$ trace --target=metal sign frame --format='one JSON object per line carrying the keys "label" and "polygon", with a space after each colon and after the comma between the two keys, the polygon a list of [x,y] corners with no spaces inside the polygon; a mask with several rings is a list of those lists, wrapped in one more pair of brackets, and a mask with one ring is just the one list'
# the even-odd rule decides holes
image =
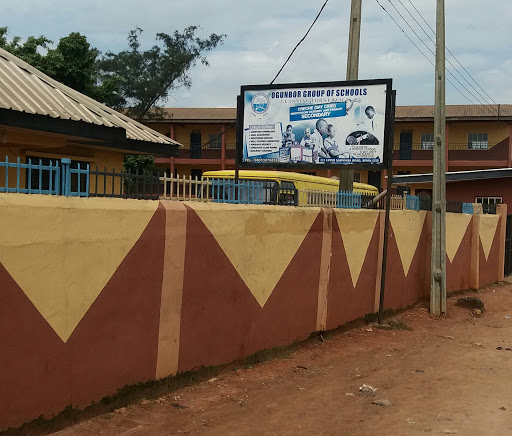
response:
{"label": "metal sign frame", "polygon": [[[390,147],[390,140],[392,142],[389,133],[391,122],[392,98],[392,79],[372,79],[370,80],[340,81],[305,83],[277,84],[271,85],[246,85],[241,87],[241,91],[237,103],[237,132],[236,155],[236,166],[240,168],[253,169],[295,169],[299,170],[320,169],[339,169],[376,170],[386,170],[392,153],[392,144]],[[334,87],[338,88],[343,87],[358,87],[371,86],[373,85],[386,85],[386,99],[385,108],[384,131],[383,158],[381,163],[377,164],[362,163],[346,164],[337,164],[327,163],[323,164],[307,163],[265,163],[243,162],[244,122],[244,117],[245,103],[244,96],[247,91],[282,90],[297,88],[305,89]]]}

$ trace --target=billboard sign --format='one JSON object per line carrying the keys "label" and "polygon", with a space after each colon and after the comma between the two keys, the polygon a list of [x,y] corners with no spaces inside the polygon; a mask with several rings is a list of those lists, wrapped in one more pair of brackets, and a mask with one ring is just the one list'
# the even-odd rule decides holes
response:
{"label": "billboard sign", "polygon": [[238,110],[238,135],[237,144],[239,165],[246,168],[269,167],[283,168],[318,167],[339,167],[345,165],[362,168],[384,168],[388,157],[392,83],[391,79],[299,84],[242,86]]}

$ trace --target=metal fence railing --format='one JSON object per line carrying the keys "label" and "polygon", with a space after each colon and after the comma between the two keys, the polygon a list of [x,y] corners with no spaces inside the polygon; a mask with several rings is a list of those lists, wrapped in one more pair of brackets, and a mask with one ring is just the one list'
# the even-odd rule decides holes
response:
{"label": "metal fence railing", "polygon": [[[211,179],[211,201],[219,203],[240,204],[270,204],[271,200],[271,188],[265,186],[264,182],[260,181],[253,181],[241,180],[235,183],[235,180],[225,179]],[[287,195],[284,193],[280,195]]]}
{"label": "metal fence railing", "polygon": [[159,199],[161,195],[162,187],[159,174],[145,171],[140,173],[137,171],[133,172],[127,171],[116,172],[114,168],[110,172],[105,166],[102,171],[97,167],[89,172],[90,178],[90,197],[126,198],[135,199]]}
{"label": "metal fence railing", "polygon": [[164,173],[159,179],[163,189],[161,199],[184,201],[208,201],[211,197],[211,190],[212,182],[205,179],[192,178],[190,175],[188,179],[186,177],[174,176],[169,177]]}
{"label": "metal fence railing", "polygon": [[[432,211],[432,199],[427,196],[416,196],[406,195],[406,209],[411,210],[415,210]],[[474,214],[474,208],[472,203],[465,203],[451,200],[446,202],[446,212],[453,213],[457,213]],[[484,211],[484,213],[496,213],[496,208],[494,204],[494,208],[489,208],[489,212]]]}
{"label": "metal fence railing", "polygon": [[[189,178],[149,172],[109,171],[105,166],[102,171],[97,167],[92,171],[87,163],[74,162],[65,158],[59,160],[28,159],[24,164],[19,158],[13,163],[6,157],[5,161],[0,162],[0,193],[17,193],[59,195],[83,197],[105,197],[156,200],[160,199],[186,201],[197,201],[236,204],[259,204],[350,209],[385,209],[386,199],[356,192],[298,189],[290,182],[243,180],[216,178]],[[401,209],[432,211],[432,199],[427,196],[403,195],[390,195],[390,209],[397,210]],[[476,213],[496,214],[496,204],[476,205],[455,201],[446,201],[446,212],[471,214]]]}
{"label": "metal fence railing", "polygon": [[64,158],[59,161],[48,160],[47,164],[43,163],[43,159],[35,159],[29,158],[26,163],[22,163],[19,157],[14,162],[10,162],[6,155],[5,161],[0,161],[0,169],[4,173],[0,179],[0,193],[14,193],[56,195],[83,197],[87,197],[89,192],[89,165],[84,165],[83,169],[79,162],[76,168],[72,168],[70,159]]}

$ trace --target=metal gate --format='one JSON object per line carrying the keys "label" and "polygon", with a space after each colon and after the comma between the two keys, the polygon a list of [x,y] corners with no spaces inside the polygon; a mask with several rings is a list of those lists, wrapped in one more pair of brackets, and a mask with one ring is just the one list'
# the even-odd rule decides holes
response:
{"label": "metal gate", "polygon": [[506,277],[512,274],[512,215],[507,215],[506,233],[505,248],[505,262],[504,271]]}

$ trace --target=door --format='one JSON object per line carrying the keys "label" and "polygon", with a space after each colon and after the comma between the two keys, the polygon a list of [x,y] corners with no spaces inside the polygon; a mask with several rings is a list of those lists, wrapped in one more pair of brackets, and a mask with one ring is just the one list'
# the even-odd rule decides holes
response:
{"label": "door", "polygon": [[192,132],[190,136],[190,158],[193,159],[200,159],[201,157],[201,133],[199,132]]}
{"label": "door", "polygon": [[411,160],[412,156],[412,149],[413,133],[409,131],[402,131],[400,134],[400,138],[399,159],[402,160]]}

